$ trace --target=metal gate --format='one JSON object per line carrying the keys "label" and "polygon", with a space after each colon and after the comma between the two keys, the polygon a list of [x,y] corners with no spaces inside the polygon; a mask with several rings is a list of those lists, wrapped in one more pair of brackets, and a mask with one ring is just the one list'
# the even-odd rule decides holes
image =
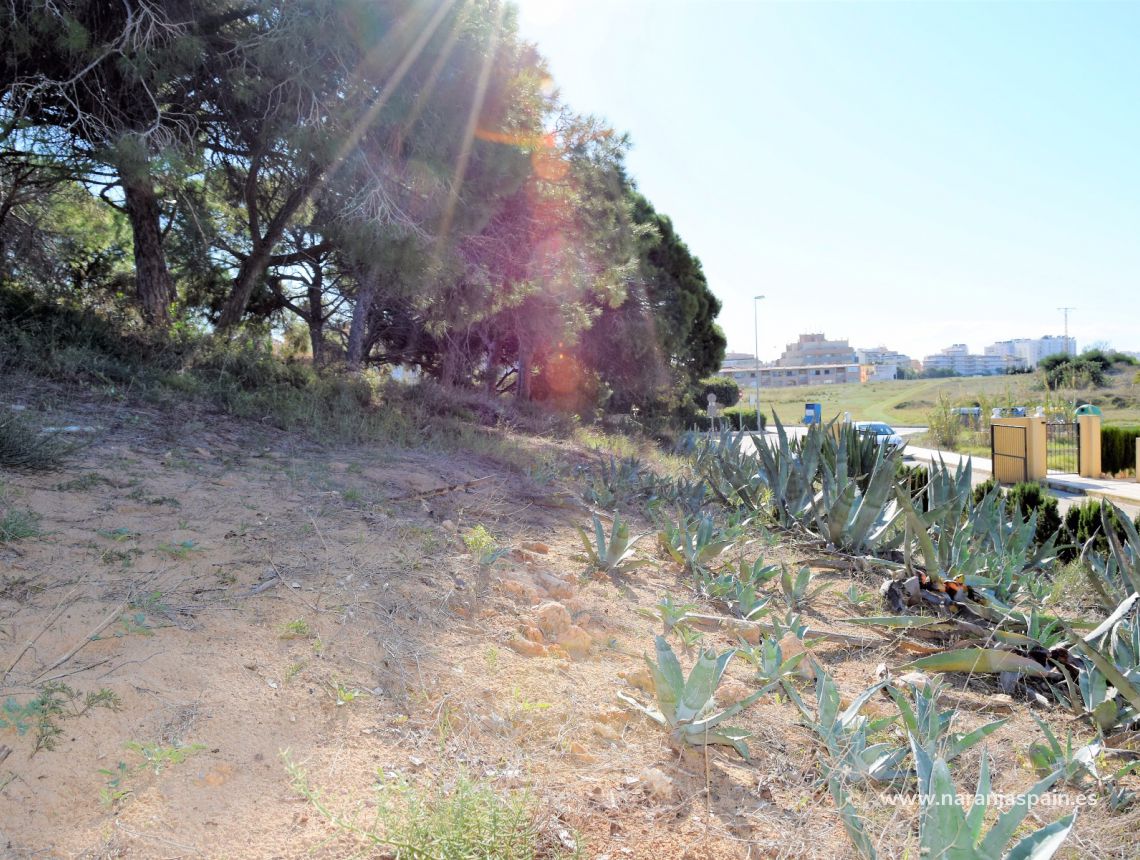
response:
{"label": "metal gate", "polygon": [[991,456],[994,478],[1001,483],[1019,483],[1027,480],[1027,427],[991,424]]}
{"label": "metal gate", "polygon": [[1046,429],[1047,471],[1074,474],[1079,473],[1080,453],[1080,440],[1079,425],[1075,423],[1047,423]]}

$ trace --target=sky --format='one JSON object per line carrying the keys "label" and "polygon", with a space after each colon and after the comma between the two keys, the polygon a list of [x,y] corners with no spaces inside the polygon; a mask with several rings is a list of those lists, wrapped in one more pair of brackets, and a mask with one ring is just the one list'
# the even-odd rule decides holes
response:
{"label": "sky", "polygon": [[995,340],[1063,333],[1062,306],[1071,306],[1069,332],[1080,347],[1103,341],[1119,349],[1140,350],[1140,3],[731,2],[727,0],[519,0],[519,31],[545,55],[562,96],[577,112],[596,114],[633,138],[628,167],[640,188],[698,256],[723,309],[718,319],[732,351],[754,352],[754,296],[758,294],[760,356],[771,361],[802,332],[822,332],[858,347],[884,345],[919,358],[961,341],[977,352]]}

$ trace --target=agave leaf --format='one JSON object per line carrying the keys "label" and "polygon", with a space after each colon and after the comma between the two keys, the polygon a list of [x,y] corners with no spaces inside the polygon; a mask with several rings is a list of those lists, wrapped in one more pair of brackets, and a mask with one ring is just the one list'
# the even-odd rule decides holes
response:
{"label": "agave leaf", "polygon": [[908,665],[925,671],[942,672],[986,673],[1017,672],[1032,676],[1043,676],[1048,674],[1048,670],[1035,661],[1009,651],[987,648],[963,648],[919,658],[913,661]]}
{"label": "agave leaf", "polygon": [[[1032,801],[1050,788],[1061,776],[1061,771],[1056,771],[1038,782],[1026,793],[1019,796],[1013,804],[1002,813],[980,845],[982,857],[1000,857],[1002,851],[1031,809]],[[1035,856],[1031,854],[1022,856],[1042,860],[1052,854]],[[1030,833],[1022,842],[1036,835]],[[1008,853],[1006,860],[1013,855]]]}
{"label": "agave leaf", "polygon": [[950,744],[946,751],[945,757],[948,762],[973,747],[1008,722],[1009,718],[1003,718],[988,723],[965,735]]}
{"label": "agave leaf", "polygon": [[843,788],[841,780],[833,773],[828,779],[829,788],[849,838],[859,853],[866,860],[878,860],[878,855],[874,845],[863,826],[862,820],[856,812],[849,796]]}
{"label": "agave leaf", "polygon": [[991,784],[989,762],[989,756],[982,752],[979,777],[974,801],[966,817],[966,822],[971,838],[971,843],[975,845],[980,841],[987,805],[987,800],[991,792]]}
{"label": "agave leaf", "polygon": [[[923,855],[933,857],[971,857],[973,848],[969,829],[963,810],[957,802],[956,791],[946,761],[936,757],[928,766],[928,779],[919,781],[919,792],[926,797],[921,809],[920,830],[920,842]],[[928,754],[912,740],[912,746],[916,760]]]}
{"label": "agave leaf", "polygon": [[595,548],[591,543],[589,538],[585,530],[580,525],[577,529],[581,537],[582,542],[588,558],[593,564],[600,564],[600,558]]}
{"label": "agave leaf", "polygon": [[847,617],[840,620],[850,623],[874,626],[881,626],[889,628],[917,628],[943,624],[947,619],[929,616],[913,615],[915,616],[885,616]]}
{"label": "agave leaf", "polygon": [[727,664],[735,652],[731,649],[718,656],[711,650],[702,651],[684,684],[680,705],[677,710],[677,721],[682,723],[691,722],[703,713],[709,706]]}
{"label": "agave leaf", "polygon": [[749,760],[749,749],[744,739],[752,735],[745,730],[731,727],[721,727],[714,729],[698,731],[694,731],[687,726],[681,728],[681,735],[686,742],[696,746],[716,744],[732,746],[743,759]]}
{"label": "agave leaf", "polygon": [[1090,659],[1096,667],[1117,690],[1136,709],[1140,712],[1140,692],[1100,650],[1074,635],[1068,625],[1064,625],[1072,640],[1072,645]]}
{"label": "agave leaf", "polygon": [[618,691],[617,695],[620,700],[633,707],[659,724],[663,726],[668,725],[667,719],[659,710],[643,704],[622,691]]}
{"label": "agave leaf", "polygon": [[1075,822],[1076,811],[1043,827],[1021,839],[1005,856],[1002,860],[1049,860],[1061,846],[1069,834]]}
{"label": "agave leaf", "polygon": [[895,485],[896,499],[900,507],[913,535],[918,541],[924,560],[927,575],[935,582],[941,582],[940,570],[941,567],[939,557],[929,533],[921,521],[908,492],[899,485]]}

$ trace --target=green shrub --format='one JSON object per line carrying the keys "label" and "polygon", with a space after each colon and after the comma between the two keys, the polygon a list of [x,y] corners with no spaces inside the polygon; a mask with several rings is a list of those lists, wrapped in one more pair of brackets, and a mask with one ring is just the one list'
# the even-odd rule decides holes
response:
{"label": "green shrub", "polygon": [[940,395],[938,405],[927,414],[928,432],[935,447],[948,450],[956,450],[963,430],[960,416],[955,412],[951,403],[944,395]]}
{"label": "green shrub", "polygon": [[[910,466],[904,465],[900,458],[897,476],[899,483],[906,488],[911,498],[916,499],[929,483],[929,470],[923,466]],[[924,512],[929,510],[929,501],[924,492],[921,497],[920,509]]]}
{"label": "green shrub", "polygon": [[1101,449],[1102,469],[1107,474],[1116,474],[1136,469],[1136,441],[1140,436],[1140,427],[1129,427],[1107,426],[1101,429]]}
{"label": "green shrub", "polygon": [[1033,482],[1024,482],[1016,485],[1007,492],[1006,499],[1007,510],[1018,511],[1026,520],[1034,512],[1038,513],[1035,534],[1035,544],[1041,545],[1060,530],[1062,524],[1057,499],[1047,494],[1040,484]]}
{"label": "green shrub", "polygon": [[[1059,555],[1063,561],[1071,561],[1079,555],[1085,543],[1095,535],[1093,551],[1105,554],[1108,550],[1108,542],[1101,528],[1101,500],[1094,498],[1087,498],[1082,504],[1071,506],[1065,514],[1063,540],[1074,545],[1062,551]],[[1114,512],[1110,513],[1117,537],[1123,542],[1126,538],[1123,525],[1119,523]],[[1140,515],[1136,520],[1137,529],[1140,529]]]}
{"label": "green shrub", "polygon": [[53,434],[40,432],[31,426],[16,413],[0,414],[0,468],[30,471],[48,471],[58,468],[74,447]]}
{"label": "green shrub", "polygon": [[[718,419],[718,427],[723,429],[756,431],[756,409],[748,406],[734,406],[727,409],[722,410]],[[691,426],[697,430],[706,431],[710,429],[710,421],[706,412],[701,412],[692,417]],[[767,427],[767,416],[762,412],[760,418],[762,431]]]}
{"label": "green shrub", "polygon": [[980,503],[994,488],[1000,486],[995,478],[992,477],[977,485],[973,490],[973,498],[975,505]]}
{"label": "green shrub", "polygon": [[701,391],[701,405],[707,404],[707,395],[711,393],[715,394],[717,402],[721,407],[726,408],[736,405],[740,401],[741,391],[739,385],[734,379],[724,376],[713,376],[702,379],[698,385]]}

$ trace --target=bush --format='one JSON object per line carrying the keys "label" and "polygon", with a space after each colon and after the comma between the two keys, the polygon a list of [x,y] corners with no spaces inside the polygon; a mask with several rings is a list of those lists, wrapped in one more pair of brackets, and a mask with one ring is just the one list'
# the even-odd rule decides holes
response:
{"label": "bush", "polygon": [[1007,509],[1011,512],[1018,511],[1023,518],[1028,519],[1033,512],[1037,512],[1037,519],[1035,535],[1035,543],[1040,546],[1059,531],[1062,525],[1057,498],[1048,495],[1037,482],[1024,482],[1015,485],[1007,492],[1006,499]]}
{"label": "bush", "polygon": [[712,376],[701,380],[699,386],[701,393],[701,405],[707,405],[707,397],[709,393],[715,394],[717,403],[723,408],[734,406],[739,402],[741,394],[740,387],[734,379],[724,376]]}
{"label": "bush", "polygon": [[[1084,544],[1095,535],[1093,551],[1103,553],[1108,552],[1108,542],[1101,529],[1101,500],[1094,498],[1088,498],[1081,504],[1071,506],[1064,517],[1064,531],[1062,538],[1073,546],[1060,553],[1062,560],[1069,561],[1079,556]],[[1124,528],[1113,512],[1112,517],[1115,533],[1121,541],[1125,540]],[[1140,515],[1134,523],[1140,531]]]}
{"label": "bush", "polygon": [[1136,441],[1140,436],[1140,427],[1126,427],[1108,426],[1101,429],[1102,459],[1102,469],[1107,474],[1116,474],[1136,469]]}
{"label": "bush", "polygon": [[[717,426],[722,429],[756,431],[756,411],[753,407],[741,406],[735,406],[721,411]],[[710,422],[707,413],[701,412],[692,417],[691,427],[701,431],[706,431],[710,429]],[[762,432],[767,426],[767,416],[762,412],[760,418]]]}
{"label": "bush", "polygon": [[973,495],[974,505],[979,504],[994,488],[1000,486],[994,477],[992,477],[973,488]]}
{"label": "bush", "polygon": [[72,451],[74,446],[63,441],[58,436],[37,431],[15,413],[11,413],[7,416],[0,414],[0,468],[29,471],[48,471],[58,468],[67,454]]}
{"label": "bush", "polygon": [[[899,483],[906,488],[911,498],[916,499],[929,483],[929,470],[923,466],[905,466],[900,459],[897,475]],[[924,512],[929,510],[929,498],[922,493],[920,508]]]}
{"label": "bush", "polygon": [[935,409],[928,413],[927,418],[929,435],[935,447],[951,450],[956,450],[963,428],[960,417],[954,410],[950,403],[943,395]]}

